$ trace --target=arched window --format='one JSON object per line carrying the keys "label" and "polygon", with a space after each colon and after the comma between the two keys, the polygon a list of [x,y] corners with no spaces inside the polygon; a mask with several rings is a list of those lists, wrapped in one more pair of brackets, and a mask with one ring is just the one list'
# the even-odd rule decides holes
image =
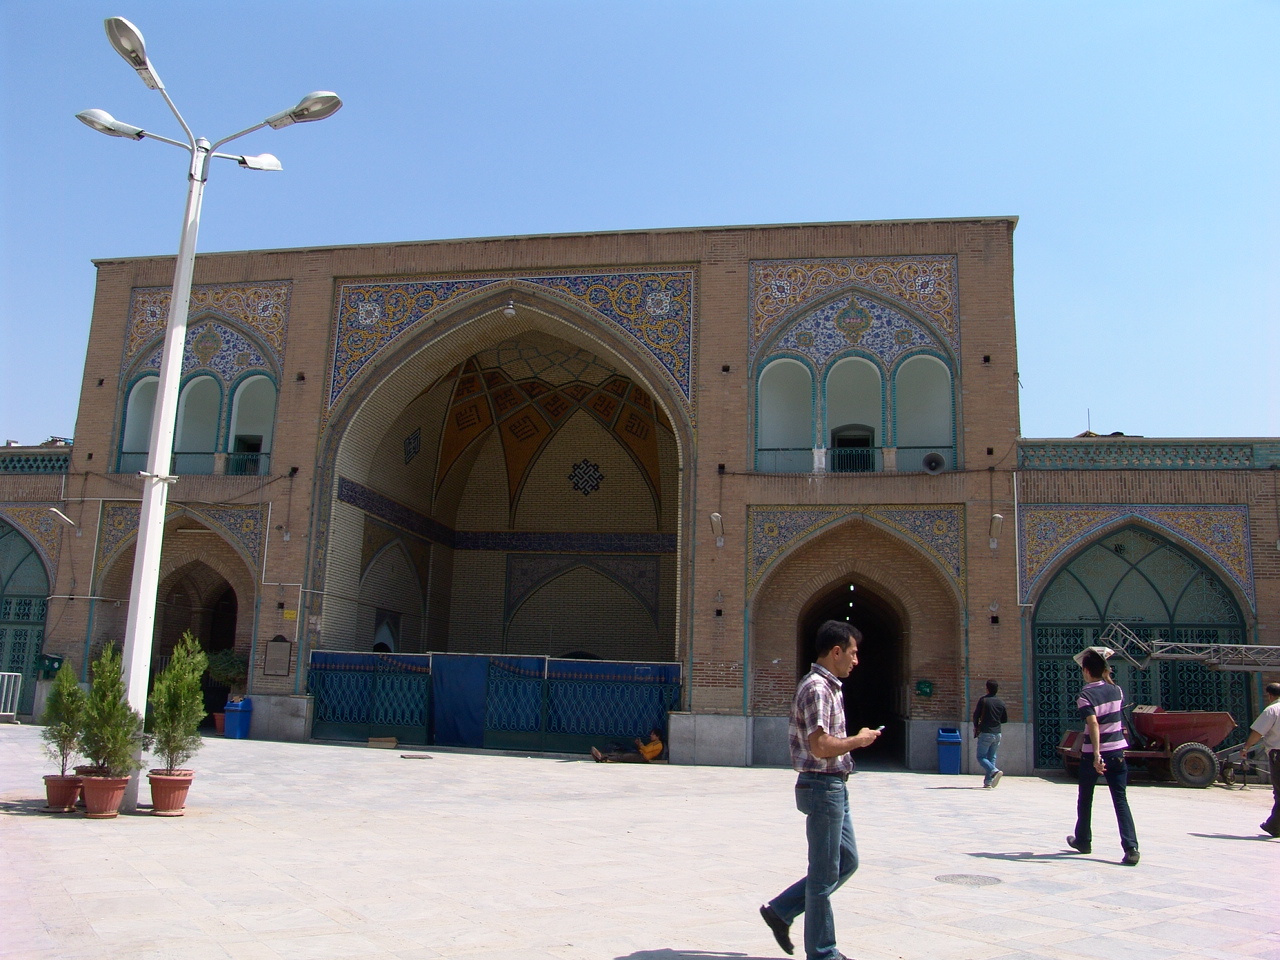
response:
{"label": "arched window", "polygon": [[868,360],[861,358],[845,358],[836,363],[827,376],[825,405],[828,455],[828,468],[834,472],[869,472],[877,469],[877,448],[883,445],[880,435],[882,419],[882,384],[879,369]]}
{"label": "arched window", "polygon": [[270,457],[276,401],[276,387],[269,377],[259,375],[246,378],[238,387],[233,404],[226,473],[236,475],[264,475],[270,472]]}
{"label": "arched window", "polygon": [[150,376],[138,381],[130,391],[121,441],[119,468],[120,473],[134,473],[144,470],[150,445],[150,433],[155,405],[158,382],[158,377]]}
{"label": "arched window", "polygon": [[813,396],[812,377],[808,368],[796,360],[782,358],[770,362],[760,375],[758,391],[757,469],[768,472],[803,473],[813,470]]}
{"label": "arched window", "polygon": [[940,359],[926,355],[918,355],[903,361],[894,378],[894,418],[898,468],[901,473],[926,469],[925,460],[933,453],[943,458],[942,469],[955,467],[953,397],[950,371]]}
{"label": "arched window", "polygon": [[221,392],[217,382],[212,376],[198,376],[189,381],[180,392],[174,447],[173,473],[181,475],[212,474],[214,469],[221,401]]}

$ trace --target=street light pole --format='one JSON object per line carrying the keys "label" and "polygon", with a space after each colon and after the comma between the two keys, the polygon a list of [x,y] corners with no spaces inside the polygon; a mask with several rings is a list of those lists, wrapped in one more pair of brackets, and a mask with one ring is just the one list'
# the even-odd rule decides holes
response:
{"label": "street light pole", "polygon": [[[79,112],[76,117],[103,134],[137,140],[149,138],[187,150],[190,155],[187,196],[171,294],[147,458],[132,576],[123,655],[123,669],[128,703],[145,716],[168,489],[177,478],[170,475],[189,308],[202,201],[211,158],[233,159],[249,170],[281,170],[281,165],[273,155],[240,156],[215,152],[220,146],[267,126],[277,129],[296,123],[325,119],[343,106],[336,94],[325,91],[311,93],[292,108],[212,144],[204,137],[194,137],[146,55],[143,36],[128,20],[112,17],[103,22],[112,46],[137,72],[148,87],[159,91],[186,134],[186,144],[119,122],[100,109]],[[133,772],[122,807],[127,811],[136,810],[139,776]]]}

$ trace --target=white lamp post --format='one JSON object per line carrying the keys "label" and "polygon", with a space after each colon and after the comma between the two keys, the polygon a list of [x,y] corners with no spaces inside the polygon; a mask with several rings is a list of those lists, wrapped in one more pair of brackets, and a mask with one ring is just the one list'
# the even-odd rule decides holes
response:
{"label": "white lamp post", "polygon": [[[159,91],[186,134],[185,144],[118,121],[102,110],[87,110],[76,115],[82,122],[107,135],[138,140],[149,138],[187,150],[190,154],[189,185],[172,290],[148,451],[134,561],[123,660],[128,701],[133,708],[145,714],[168,486],[177,478],[170,475],[177,408],[202,197],[211,156],[234,160],[252,170],[282,170],[280,162],[272,155],[242,156],[215,152],[225,144],[267,126],[277,129],[295,123],[325,119],[343,106],[337,94],[322,91],[309,94],[294,107],[214,143],[195,137],[172,101],[146,55],[142,34],[126,19],[115,17],[105,20],[105,29],[113,47],[136,71],[149,88]],[[133,774],[123,806],[127,811],[137,808],[138,774]]]}

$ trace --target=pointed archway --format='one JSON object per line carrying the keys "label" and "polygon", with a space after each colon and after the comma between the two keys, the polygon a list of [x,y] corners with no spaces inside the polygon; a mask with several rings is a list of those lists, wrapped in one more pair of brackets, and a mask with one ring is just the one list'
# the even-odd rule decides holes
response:
{"label": "pointed archway", "polygon": [[689,429],[679,402],[647,375],[645,360],[599,325],[555,303],[524,299],[516,306],[505,298],[435,325],[374,368],[374,377],[334,419],[328,442],[335,452],[320,590],[309,601],[322,611],[319,648],[360,649],[361,603],[336,585],[359,580],[362,594],[379,589],[370,579],[370,551],[395,538],[404,542],[419,580],[423,606],[423,650],[498,654],[511,646],[553,654],[589,648],[610,659],[668,661],[678,659],[679,520],[689,480],[680,469]]}
{"label": "pointed archway", "polygon": [[801,614],[797,632],[797,669],[801,677],[814,659],[813,643],[819,626],[828,619],[847,622],[859,630],[863,638],[859,646],[859,665],[843,683],[847,727],[850,734],[863,727],[885,726],[884,734],[873,747],[859,753],[859,759],[900,760],[903,756],[905,727],[894,693],[904,687],[905,649],[901,615],[894,605],[872,587],[850,579],[832,585],[830,589],[815,596]]}
{"label": "pointed archway", "polygon": [[[750,602],[750,709],[759,730],[769,718],[779,718],[773,740],[785,738],[785,721],[798,678],[810,667],[814,632],[822,620],[849,618],[865,635],[859,650],[859,666],[846,684],[846,710],[849,727],[886,725],[882,747],[866,756],[874,762],[903,763],[913,769],[936,769],[936,732],[940,722],[953,726],[962,712],[963,692],[955,679],[963,674],[961,602],[956,587],[933,559],[898,533],[866,517],[857,515],[827,525],[794,543],[771,568]],[[756,749],[771,762],[785,762],[785,739],[770,750]],[[930,680],[930,696],[917,694],[916,682]]]}

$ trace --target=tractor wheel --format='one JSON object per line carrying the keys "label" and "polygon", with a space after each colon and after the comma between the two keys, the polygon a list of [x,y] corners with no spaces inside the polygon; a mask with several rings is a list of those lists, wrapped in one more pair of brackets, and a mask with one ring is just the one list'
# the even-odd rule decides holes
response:
{"label": "tractor wheel", "polygon": [[1199,788],[1208,787],[1218,776],[1218,762],[1210,748],[1203,744],[1192,742],[1180,745],[1174,750],[1170,763],[1174,778],[1183,786]]}

